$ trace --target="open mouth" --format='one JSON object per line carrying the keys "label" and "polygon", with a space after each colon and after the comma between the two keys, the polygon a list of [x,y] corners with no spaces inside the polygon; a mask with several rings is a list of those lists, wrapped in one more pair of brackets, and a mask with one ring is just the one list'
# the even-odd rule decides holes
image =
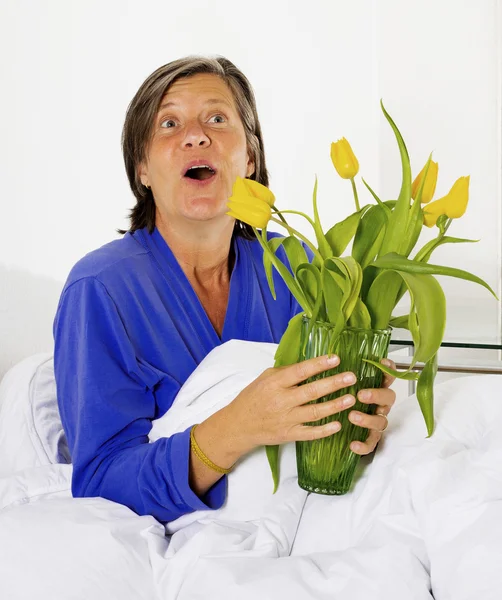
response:
{"label": "open mouth", "polygon": [[212,177],[216,173],[213,169],[208,166],[197,166],[189,168],[185,174],[185,177],[195,180],[201,181],[206,180]]}

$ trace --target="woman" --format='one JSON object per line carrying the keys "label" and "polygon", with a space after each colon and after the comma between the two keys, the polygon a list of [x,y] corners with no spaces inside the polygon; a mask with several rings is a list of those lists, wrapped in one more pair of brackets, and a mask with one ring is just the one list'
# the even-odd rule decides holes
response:
{"label": "woman", "polygon": [[[277,301],[271,297],[262,264],[262,252],[250,229],[228,216],[226,204],[237,176],[247,177],[268,185],[262,137],[252,89],[246,78],[231,62],[223,58],[186,57],[159,68],[142,85],[129,106],[123,132],[123,150],[128,178],[137,203],[131,213],[131,228],[120,238],[85,256],[73,267],[61,297],[55,320],[55,367],[59,406],[74,464],[72,488],[74,496],[101,496],[129,506],[139,514],[150,514],[162,521],[170,521],[192,510],[221,507],[226,495],[226,473],[239,458],[257,446],[330,436],[341,428],[338,422],[316,427],[302,425],[351,407],[356,400],[350,395],[323,404],[304,406],[307,402],[349,385],[355,378],[350,372],[299,387],[300,382],[339,363],[337,357],[325,357],[278,369],[268,369],[227,406],[191,430],[148,444],[152,420],[167,412],[181,386],[206,355],[218,345],[232,338],[278,343],[290,318],[300,310],[286,286],[277,279]],[[372,453],[386,425],[386,416],[396,397],[386,377],[384,389],[366,391],[361,400],[379,405],[380,415],[351,414],[351,421],[371,430],[367,443],[352,447],[358,454]]]}

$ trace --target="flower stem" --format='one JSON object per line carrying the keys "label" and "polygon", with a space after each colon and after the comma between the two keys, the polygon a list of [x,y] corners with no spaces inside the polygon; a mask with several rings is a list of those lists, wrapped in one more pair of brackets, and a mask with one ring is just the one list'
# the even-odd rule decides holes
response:
{"label": "flower stem", "polygon": [[[300,211],[290,210],[286,210],[281,212],[284,214],[294,214],[302,216],[307,220],[308,220],[312,227],[315,229],[315,224],[313,220],[307,215],[304,213]],[[284,222],[286,222],[285,219]]]}
{"label": "flower stem", "polygon": [[298,283],[284,265],[283,273],[276,263],[283,264],[270,249],[267,243],[262,238],[257,229],[253,227],[256,238],[262,247],[265,253],[269,256],[272,263],[276,268],[290,291],[303,309],[305,313],[311,316],[312,313],[311,308]]}
{"label": "flower stem", "polygon": [[282,213],[285,212],[293,212],[291,211],[279,211],[275,205],[272,205],[272,208],[279,217],[283,222],[283,223],[287,224],[287,222],[285,218],[283,217]]}
{"label": "flower stem", "polygon": [[356,206],[356,210],[359,212],[360,211],[360,207],[357,190],[356,185],[354,178],[351,178],[351,182],[354,196]]}
{"label": "flower stem", "polygon": [[306,243],[306,245],[310,248],[321,264],[325,261],[324,260],[319,252],[315,246],[308,239],[295,229],[288,225],[272,217],[270,220],[286,228],[290,234],[293,234]]}

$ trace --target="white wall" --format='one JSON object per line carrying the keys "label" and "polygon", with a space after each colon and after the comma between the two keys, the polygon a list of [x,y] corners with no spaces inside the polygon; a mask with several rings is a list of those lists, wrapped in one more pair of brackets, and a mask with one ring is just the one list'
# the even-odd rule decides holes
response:
{"label": "white wall", "polygon": [[[430,261],[472,271],[500,291],[502,210],[501,203],[502,144],[501,61],[502,10],[495,0],[462,0],[458,2],[430,0],[403,3],[398,0],[384,0],[377,12],[377,28],[379,32],[377,46],[380,95],[387,99],[406,136],[415,173],[421,168],[431,151],[439,165],[437,197],[446,193],[459,176],[470,174],[470,202],[465,217],[453,223],[448,232],[452,236],[482,240],[478,244],[441,246]],[[472,335],[476,331],[484,337],[500,335],[500,305],[481,286],[450,278],[440,278],[447,295],[450,316],[447,329],[449,335]],[[387,127],[380,137],[380,159],[383,188],[388,195],[396,194],[396,171],[388,164],[396,152],[395,141]]]}
{"label": "white wall", "polygon": [[[2,130],[0,156],[3,193],[0,199],[4,226],[0,238],[0,376],[21,357],[52,348],[52,321],[60,291],[70,267],[85,253],[116,237],[115,229],[127,226],[125,217],[133,203],[122,164],[120,134],[126,107],[142,81],[158,66],[187,54],[226,55],[246,73],[255,89],[264,135],[272,188],[280,205],[309,211],[314,177],[318,173],[321,214],[326,222],[340,220],[354,209],[349,185],[337,178],[329,158],[329,143],[345,134],[356,150],[364,177],[387,197],[395,195],[400,181],[397,149],[377,105],[381,96],[405,136],[416,172],[433,148],[440,165],[439,193],[444,193],[458,176],[471,173],[471,202],[466,217],[449,230],[455,235],[483,239],[479,245],[438,251],[436,260],[472,270],[500,288],[501,162],[500,3],[495,0],[363,0],[351,3],[339,0],[253,2],[240,4],[230,0],[177,3],[154,0],[4,0],[0,5],[0,65]],[[500,331],[499,308],[482,289],[464,282],[445,282],[450,302],[483,304],[483,333]],[[472,318],[468,324],[471,331],[478,326]]]}

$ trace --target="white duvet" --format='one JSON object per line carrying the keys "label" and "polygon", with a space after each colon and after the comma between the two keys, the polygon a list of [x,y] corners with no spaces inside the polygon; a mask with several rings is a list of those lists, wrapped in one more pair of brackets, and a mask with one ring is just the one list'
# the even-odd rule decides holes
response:
{"label": "white duvet", "polygon": [[[189,514],[164,527],[151,517],[140,517],[119,504],[102,499],[73,499],[69,490],[72,465],[39,460],[30,466],[27,457],[18,456],[16,464],[24,466],[15,472],[0,469],[0,600],[54,600],[253,599],[422,600],[502,599],[502,377],[480,376],[453,380],[436,387],[437,428],[433,438],[429,439],[415,398],[400,399],[392,411],[389,428],[374,457],[363,457],[354,489],[344,497],[309,495],[297,486],[294,445],[284,447],[281,457],[281,482],[278,493],[271,495],[272,481],[263,449],[246,456],[229,476],[228,499],[223,509]],[[213,350],[185,384],[170,412],[153,424],[151,440],[182,430],[219,409],[273,361],[275,345],[233,341]],[[10,394],[0,388],[0,457],[7,457],[9,435],[3,433],[14,410],[1,407],[21,405],[19,399],[9,404],[11,390],[33,376],[34,361],[29,361],[7,379]]]}

